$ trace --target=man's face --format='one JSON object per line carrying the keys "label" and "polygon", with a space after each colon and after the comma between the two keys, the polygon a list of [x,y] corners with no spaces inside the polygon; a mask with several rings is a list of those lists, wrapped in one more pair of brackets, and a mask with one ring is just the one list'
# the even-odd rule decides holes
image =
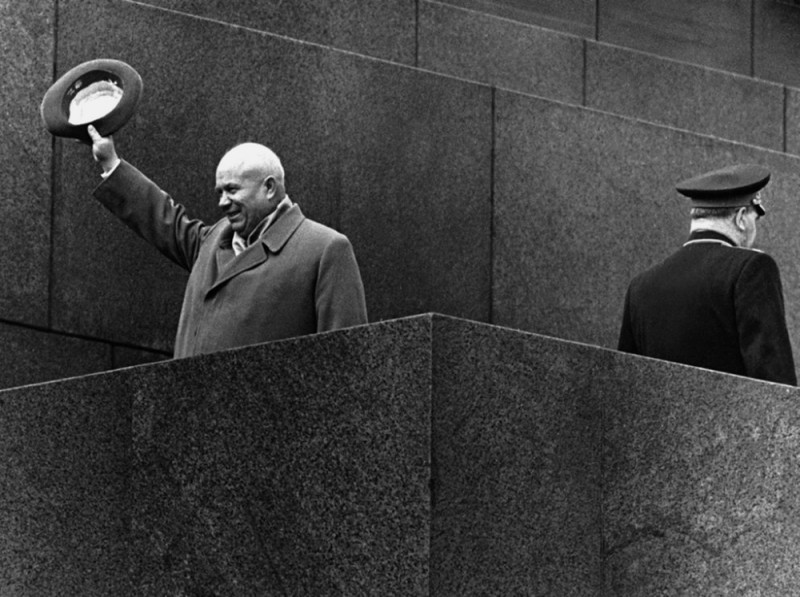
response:
{"label": "man's face", "polygon": [[229,221],[233,230],[246,239],[257,225],[273,211],[276,205],[275,181],[273,177],[265,176],[254,170],[243,169],[240,164],[227,165],[221,162],[216,174],[216,184],[215,188],[219,198],[219,206]]}

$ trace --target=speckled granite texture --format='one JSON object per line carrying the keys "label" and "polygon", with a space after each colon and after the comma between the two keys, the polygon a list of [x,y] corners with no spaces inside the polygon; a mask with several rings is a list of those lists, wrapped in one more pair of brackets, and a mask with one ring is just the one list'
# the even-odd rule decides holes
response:
{"label": "speckled granite texture", "polygon": [[2,76],[2,92],[0,98],[0,184],[4,190],[0,210],[0,317],[8,320],[11,313],[15,321],[39,326],[47,324],[50,242],[51,146],[49,135],[40,135],[39,102],[51,82],[53,58],[53,27],[55,8],[53,0],[33,0],[29,2],[0,2],[0,72]]}
{"label": "speckled granite texture", "polygon": [[598,2],[583,0],[537,0],[533,2],[526,0],[442,0],[441,5],[453,5],[515,21],[538,25],[544,27],[590,38],[596,38],[596,10]]}
{"label": "speckled granite texture", "polygon": [[427,317],[404,322],[383,324],[169,363],[142,370],[134,389],[132,512],[133,579],[138,595],[210,595],[230,597],[241,595],[428,595],[429,527],[431,322]]}
{"label": "speckled granite texture", "polygon": [[111,346],[105,343],[53,334],[23,327],[0,323],[0,345],[3,355],[3,366],[0,370],[0,388],[8,388],[66,377],[89,374],[110,369],[113,365]]}
{"label": "speckled granite texture", "polygon": [[575,37],[439,3],[422,1],[419,6],[418,67],[503,88],[537,95],[571,103],[582,104],[584,80],[584,40]]}
{"label": "speckled granite texture", "polygon": [[597,384],[604,388],[603,506],[606,595],[737,595],[784,597],[796,596],[800,579],[797,563],[800,558],[800,500],[797,495],[800,473],[797,457],[800,446],[800,395],[796,389],[640,358],[627,358],[610,352],[597,373]]}
{"label": "speckled granite texture", "polygon": [[123,372],[22,388],[0,392],[0,595],[26,597],[86,596],[91,597],[125,596],[131,594],[128,578],[131,448],[130,388],[136,380]]}
{"label": "speckled granite texture", "polygon": [[687,0],[666,3],[655,0],[602,0],[602,6],[598,13],[598,36],[601,41],[620,45],[689,62],[697,63],[742,74],[749,74],[751,66],[752,4],[748,2],[728,2],[724,0],[707,0],[700,6]]}
{"label": "speckled granite texture", "polygon": [[774,83],[680,62],[605,44],[586,42],[586,106],[638,118],[644,120],[780,151],[784,150],[784,87]]}
{"label": "speckled granite texture", "polygon": [[144,0],[143,4],[148,4],[258,30],[312,42],[406,64],[413,64],[415,51],[415,34],[416,0],[337,0],[333,2],[322,2],[318,0],[264,1],[242,0]]}
{"label": "speckled granite texture", "polygon": [[756,0],[754,4],[755,16],[754,20],[753,59],[753,71],[758,77],[800,87],[800,74],[793,59],[800,51],[800,5],[793,1]]}
{"label": "speckled granite texture", "polygon": [[799,479],[800,420],[797,389],[624,354],[484,324],[435,315],[420,315],[326,334],[0,392],[0,594],[37,596],[190,595],[229,597],[256,595],[551,596],[794,595],[800,579],[800,500],[794,498]]}
{"label": "speckled granite texture", "polygon": [[602,578],[601,493],[601,421],[603,397],[593,386],[593,374],[600,364],[579,347],[505,329],[456,320],[434,318],[433,419],[433,505],[431,559],[431,596],[557,595],[561,597],[595,595]]}

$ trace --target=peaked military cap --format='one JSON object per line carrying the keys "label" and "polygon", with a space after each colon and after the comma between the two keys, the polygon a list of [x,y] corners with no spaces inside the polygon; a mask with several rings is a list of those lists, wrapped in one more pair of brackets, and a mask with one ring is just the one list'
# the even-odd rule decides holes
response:
{"label": "peaked military cap", "polygon": [[43,122],[48,131],[55,136],[76,138],[91,144],[87,129],[88,124],[92,124],[102,136],[107,136],[117,131],[132,117],[138,106],[143,86],[141,77],[131,66],[122,61],[109,59],[98,59],[82,63],[69,70],[53,83],[43,97],[40,109]]}
{"label": "peaked military cap", "polygon": [[705,173],[678,183],[675,187],[679,193],[690,198],[693,207],[710,208],[723,208],[753,206],[761,216],[765,215],[765,211],[757,194],[769,181],[771,175],[769,170],[759,165],[752,164],[730,166]]}

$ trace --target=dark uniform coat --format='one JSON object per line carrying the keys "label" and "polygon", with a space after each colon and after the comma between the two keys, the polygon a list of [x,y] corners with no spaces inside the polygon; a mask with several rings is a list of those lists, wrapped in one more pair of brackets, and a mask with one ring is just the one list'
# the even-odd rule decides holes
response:
{"label": "dark uniform coat", "polygon": [[777,265],[769,255],[756,250],[736,247],[727,237],[714,232],[694,232],[683,247],[664,261],[634,278],[627,291],[618,348],[623,351],[749,377],[792,385],[797,385],[792,351],[786,327],[781,279]]}
{"label": "dark uniform coat", "polygon": [[232,247],[233,230],[225,218],[210,226],[186,216],[183,208],[133,166],[123,161],[95,190],[96,198],[130,227],[177,264],[190,271],[175,342],[175,358],[363,324],[367,322],[364,292],[359,270],[350,242],[344,235],[306,218],[296,203],[277,217],[261,236],[236,257]]}

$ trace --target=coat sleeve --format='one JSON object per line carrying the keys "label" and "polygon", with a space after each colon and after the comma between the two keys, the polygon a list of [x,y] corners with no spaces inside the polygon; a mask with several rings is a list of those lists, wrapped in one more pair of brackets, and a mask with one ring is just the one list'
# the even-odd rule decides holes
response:
{"label": "coat sleeve", "polygon": [[797,381],[792,350],[786,325],[782,286],[777,264],[769,255],[755,252],[753,258],[746,261],[735,283],[734,294],[740,349],[748,376],[769,381],[793,385],[797,385]]}
{"label": "coat sleeve", "polygon": [[367,315],[364,288],[355,256],[351,244],[345,236],[338,234],[326,246],[320,261],[315,294],[315,301],[318,333],[367,323]]}
{"label": "coat sleeve", "polygon": [[96,198],[101,203],[137,234],[155,247],[163,254],[181,267],[190,271],[198,255],[200,244],[210,228],[199,220],[194,220],[187,217],[183,206],[173,201],[171,197],[137,169],[123,160],[110,176],[100,183],[93,193]]}

